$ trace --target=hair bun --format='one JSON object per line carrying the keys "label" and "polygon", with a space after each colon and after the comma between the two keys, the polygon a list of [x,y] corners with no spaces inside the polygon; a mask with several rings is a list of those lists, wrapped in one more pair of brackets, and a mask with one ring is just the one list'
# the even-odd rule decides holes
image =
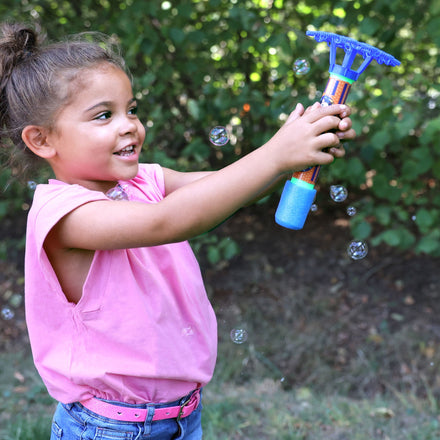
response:
{"label": "hair bun", "polygon": [[37,33],[32,29],[24,25],[18,24],[3,24],[2,29],[2,37],[0,41],[0,48],[4,54],[8,53],[8,55],[14,57],[17,62],[25,58],[37,50],[38,42]]}
{"label": "hair bun", "polygon": [[5,23],[1,25],[0,46],[0,91],[4,88],[5,84],[8,80],[14,68],[31,55],[36,52],[38,45],[38,34],[33,30],[25,25]]}

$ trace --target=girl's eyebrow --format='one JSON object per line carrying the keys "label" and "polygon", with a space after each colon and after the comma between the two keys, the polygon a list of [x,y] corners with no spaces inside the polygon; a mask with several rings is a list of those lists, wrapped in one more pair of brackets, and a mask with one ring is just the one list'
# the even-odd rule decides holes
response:
{"label": "girl's eyebrow", "polygon": [[[96,104],[87,109],[86,109],[84,113],[87,113],[96,109],[96,108],[103,107],[108,107],[112,105],[112,101],[104,101]],[[127,104],[130,105],[135,102],[136,102],[136,98],[134,97],[130,99]]]}

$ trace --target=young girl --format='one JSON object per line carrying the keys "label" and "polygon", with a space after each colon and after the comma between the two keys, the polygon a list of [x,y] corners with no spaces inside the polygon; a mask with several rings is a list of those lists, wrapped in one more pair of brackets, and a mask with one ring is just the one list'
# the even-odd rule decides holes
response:
{"label": "young girl", "polygon": [[265,144],[233,164],[215,172],[181,173],[153,164],[138,164],[139,156],[146,132],[136,115],[137,104],[122,60],[108,47],[79,38],[65,42],[41,45],[36,31],[21,25],[3,24],[0,43],[1,95],[1,146],[11,149],[11,161],[16,171],[40,157],[49,163],[56,178],[37,187],[28,219],[25,269],[26,317],[35,364],[50,394],[60,402],[54,416],[51,439],[201,439],[201,389],[212,378],[216,357],[216,320],[205,291],[197,262],[186,240],[214,227],[293,170],[329,163],[345,154],[338,146],[341,138],[354,138],[349,107],[336,104],[325,108],[317,104],[305,111],[299,104],[282,128]]}

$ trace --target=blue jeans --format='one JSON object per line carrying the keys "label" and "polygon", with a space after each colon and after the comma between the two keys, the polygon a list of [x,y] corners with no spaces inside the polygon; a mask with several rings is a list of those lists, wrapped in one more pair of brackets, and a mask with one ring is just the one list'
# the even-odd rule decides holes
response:
{"label": "blue jeans", "polygon": [[[202,407],[201,402],[190,415],[177,421],[177,419],[169,419],[152,421],[154,411],[150,411],[145,422],[121,422],[101,416],[85,408],[80,403],[65,404],[59,403],[54,415],[50,440],[198,440],[202,440],[201,411]],[[186,396],[174,402],[163,404],[129,405],[130,407],[149,408],[161,408],[169,406],[178,406],[187,400]],[[119,402],[112,402],[118,404]]]}

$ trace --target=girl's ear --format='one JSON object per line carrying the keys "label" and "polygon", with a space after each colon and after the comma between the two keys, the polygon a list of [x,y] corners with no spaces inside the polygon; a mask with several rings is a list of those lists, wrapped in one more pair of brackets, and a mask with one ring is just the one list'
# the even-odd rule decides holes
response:
{"label": "girl's ear", "polygon": [[40,157],[45,159],[49,159],[53,157],[56,153],[55,149],[48,143],[48,129],[43,127],[39,126],[30,125],[25,127],[22,132],[22,139],[28,148],[35,154]]}

